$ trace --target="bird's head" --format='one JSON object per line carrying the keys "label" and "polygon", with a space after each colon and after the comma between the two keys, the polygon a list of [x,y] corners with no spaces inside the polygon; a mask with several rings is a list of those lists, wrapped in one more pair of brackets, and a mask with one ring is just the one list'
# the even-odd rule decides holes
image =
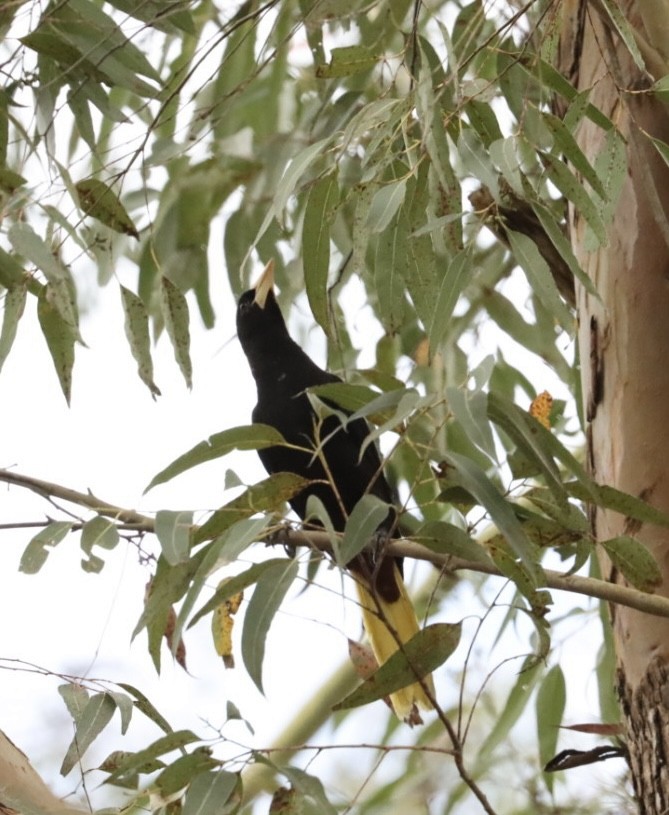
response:
{"label": "bird's head", "polygon": [[271,259],[267,264],[255,287],[243,293],[238,300],[236,319],[238,337],[247,355],[251,344],[266,341],[270,343],[282,336],[287,336],[287,329],[274,293],[274,263]]}

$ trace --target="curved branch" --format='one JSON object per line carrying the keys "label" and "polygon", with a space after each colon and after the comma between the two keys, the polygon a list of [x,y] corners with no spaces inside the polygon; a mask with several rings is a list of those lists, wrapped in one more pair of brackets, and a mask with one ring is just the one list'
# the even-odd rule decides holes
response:
{"label": "curved branch", "polygon": [[[566,575],[552,570],[544,569],[545,587],[584,595],[632,608],[655,616],[669,617],[669,598],[644,592],[633,588],[612,583],[599,579],[575,575]],[[388,549],[389,553],[408,558],[427,561],[439,568],[448,571],[468,570],[490,575],[504,577],[501,571],[494,566],[453,556],[436,553],[423,545],[406,539],[389,542]],[[298,546],[311,546],[323,551],[328,551],[330,546],[328,534],[324,532],[287,529],[278,536],[282,544]]]}

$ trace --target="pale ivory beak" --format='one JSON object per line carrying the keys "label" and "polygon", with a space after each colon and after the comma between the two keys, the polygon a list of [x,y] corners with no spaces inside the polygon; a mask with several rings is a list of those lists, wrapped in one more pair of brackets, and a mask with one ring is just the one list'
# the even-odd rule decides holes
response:
{"label": "pale ivory beak", "polygon": [[274,286],[274,260],[270,259],[262,273],[254,288],[255,292],[254,302],[262,309],[264,309],[267,297],[270,291],[272,291]]}

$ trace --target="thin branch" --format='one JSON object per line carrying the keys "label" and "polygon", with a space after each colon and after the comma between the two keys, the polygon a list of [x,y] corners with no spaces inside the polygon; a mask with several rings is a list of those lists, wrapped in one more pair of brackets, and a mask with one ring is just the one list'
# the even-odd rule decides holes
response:
{"label": "thin branch", "polygon": [[361,742],[359,743],[331,744],[302,744],[283,747],[257,748],[255,752],[268,755],[284,750],[325,752],[326,751],[346,749],[367,749],[387,752],[400,751],[434,753],[451,756],[453,755],[453,751],[447,748],[438,747],[431,745],[409,744],[390,744]]}
{"label": "thin branch", "polygon": [[85,507],[99,514],[130,525],[138,531],[154,532],[154,520],[135,511],[113,505],[96,497],[90,492],[82,493],[60,485],[0,468],[0,482],[4,482],[28,489],[48,499],[57,498]]}
{"label": "thin branch", "polygon": [[[47,527],[51,522],[51,520],[37,521],[18,522],[0,523],[0,531],[37,528],[41,529]],[[116,529],[120,531],[141,532],[153,531],[147,529],[145,524],[134,524],[116,523]],[[79,531],[84,527],[84,523],[74,523],[69,530],[74,532]]]}
{"label": "thin branch", "polygon": [[[669,618],[669,598],[644,592],[633,588],[612,583],[603,580],[576,575],[567,575],[544,568],[545,587],[579,594],[603,600],[612,603],[629,607],[652,615]],[[418,543],[405,539],[388,543],[388,553],[417,560],[424,560],[432,563],[439,568],[449,571],[468,570],[490,575],[503,577],[502,572],[494,566],[453,556],[437,553]],[[327,533],[316,531],[308,532],[286,528],[277,537],[277,541],[284,545],[295,546],[311,546],[323,551],[328,551],[330,547]]]}

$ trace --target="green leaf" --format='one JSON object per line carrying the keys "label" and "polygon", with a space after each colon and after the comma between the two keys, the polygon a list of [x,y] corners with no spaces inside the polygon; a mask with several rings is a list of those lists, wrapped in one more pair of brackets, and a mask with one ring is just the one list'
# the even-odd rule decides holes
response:
{"label": "green leaf", "polygon": [[450,329],[453,312],[461,294],[472,278],[474,271],[474,267],[468,251],[463,251],[448,260],[445,271],[438,281],[433,314],[430,324],[426,326],[431,348],[433,353],[437,350]]}
{"label": "green leaf", "polygon": [[331,337],[331,328],[328,310],[327,286],[330,256],[330,226],[334,217],[339,200],[338,178],[336,173],[329,173],[312,186],[306,201],[302,237],[302,256],[306,290],[312,312],[315,318],[327,334]]}
{"label": "green leaf", "polygon": [[622,41],[623,41],[629,53],[632,57],[637,67],[640,71],[645,72],[646,68],[645,62],[636,42],[635,33],[633,28],[623,14],[617,0],[601,0],[602,6]]}
{"label": "green leaf", "polygon": [[669,144],[659,139],[653,137],[648,134],[645,134],[650,140],[659,154],[662,158],[667,166],[669,166]]}
{"label": "green leaf", "polygon": [[179,757],[159,774],[154,783],[162,795],[166,798],[186,788],[192,780],[200,774],[211,770],[219,766],[220,762],[211,756],[211,748],[201,747],[186,755]]}
{"label": "green leaf", "polygon": [[29,285],[30,277],[25,274],[22,263],[20,263],[16,256],[9,253],[0,247],[0,285],[8,289],[21,285]]}
{"label": "green leaf", "polygon": [[90,697],[80,717],[76,722],[75,734],[64,758],[60,770],[61,775],[65,776],[78,764],[88,748],[110,721],[117,706],[109,693],[99,693]]}
{"label": "green leaf", "polygon": [[320,79],[338,78],[364,72],[371,71],[376,65],[380,58],[364,46],[359,45],[337,47],[331,50],[331,59],[329,64],[316,65],[315,76]]}
{"label": "green leaf", "polygon": [[154,487],[168,481],[187,470],[206,462],[222,457],[234,450],[257,450],[276,445],[285,444],[283,437],[276,429],[268,425],[260,424],[254,424],[231,428],[211,436],[180,456],[155,476],[144,491],[146,493]]}
{"label": "green leaf", "polygon": [[573,251],[569,240],[562,230],[550,209],[533,198],[529,198],[531,206],[544,230],[573,275],[592,297],[599,297],[596,287],[589,275],[584,272]]}
{"label": "green leaf", "polygon": [[192,388],[192,365],[190,357],[190,349],[189,312],[186,298],[177,286],[166,277],[162,275],[160,290],[161,311],[167,332],[174,349],[175,357],[188,388]]}
{"label": "green leaf", "polygon": [[388,227],[404,202],[407,186],[407,178],[401,178],[393,183],[383,186],[376,192],[371,200],[367,221],[368,228],[374,233],[382,232]]}
{"label": "green leaf", "polygon": [[349,709],[373,702],[407,686],[428,675],[443,664],[458,646],[461,633],[461,624],[436,623],[427,626],[414,635],[401,649],[397,651],[371,676],[341,702],[334,706],[334,710]]}
{"label": "green leaf", "polygon": [[256,241],[263,235],[272,219],[282,213],[290,197],[294,192],[297,185],[311,165],[322,156],[333,136],[329,136],[307,147],[294,156],[286,168],[277,186],[273,206],[261,225]]}
{"label": "green leaf", "polygon": [[2,328],[0,332],[0,370],[1,370],[14,342],[16,335],[19,321],[23,314],[27,297],[27,286],[23,285],[19,285],[11,288],[5,293],[4,300],[4,311],[2,323]]}
{"label": "green leaf", "polygon": [[439,520],[425,522],[412,536],[412,539],[425,546],[434,552],[451,555],[460,558],[489,566],[494,564],[483,546],[469,536],[466,532],[452,524]]}
{"label": "green leaf", "polygon": [[600,211],[603,219],[606,223],[610,223],[614,215],[624,183],[628,175],[627,143],[616,129],[610,129],[605,134],[604,143],[595,160],[594,167],[603,184],[606,194],[600,205]]}
{"label": "green leaf", "polygon": [[[302,803],[310,804],[310,811],[319,813],[319,815],[335,815],[338,811],[328,799],[322,782],[319,778],[293,766],[281,766],[276,769],[290,781],[294,789],[300,793],[307,801]],[[281,815],[280,811],[277,815]]]}
{"label": "green leaf", "polygon": [[526,709],[531,695],[543,671],[543,665],[536,663],[528,667],[523,667],[518,675],[513,687],[506,698],[499,704],[499,712],[492,729],[478,749],[476,767],[472,769],[478,774],[482,768],[488,766],[488,760],[490,755],[496,747],[506,739],[511,729]]}
{"label": "green leaf", "polygon": [[109,551],[116,546],[119,540],[119,535],[114,520],[97,515],[84,524],[82,528],[80,546],[87,558],[82,561],[82,568],[87,571],[98,572],[102,569],[104,562],[92,552],[96,545]]}
{"label": "green leaf", "polygon": [[[181,811],[182,815],[223,815],[236,811],[236,805],[241,799],[241,780],[238,774],[221,770],[198,774],[189,785]],[[232,804],[234,808],[228,808],[227,804]]]}
{"label": "green leaf", "polygon": [[535,242],[528,236],[507,228],[506,233],[512,252],[525,273],[532,289],[541,302],[545,304],[548,309],[559,323],[569,332],[573,331],[574,318],[571,312],[565,305],[559,293],[557,286],[546,261],[541,254]]}
{"label": "green leaf", "polygon": [[575,495],[577,489],[584,496],[582,500],[597,500],[597,486],[588,475],[583,466],[552,432],[536,420],[532,420],[532,432],[538,436],[538,442],[547,453],[562,463],[566,470],[572,473],[577,479],[573,486],[569,487],[571,494]]}
{"label": "green leaf", "polygon": [[61,67],[68,68],[74,78],[82,78],[88,74],[97,82],[108,80],[106,74],[84,56],[78,48],[65,41],[60,32],[53,28],[42,26],[19,39],[20,42],[38,54],[55,61]]}
{"label": "green leaf", "polygon": [[188,590],[179,610],[173,636],[173,641],[177,641],[181,638],[183,629],[197,599],[205,584],[208,577],[216,570],[227,564],[235,562],[241,553],[245,550],[254,542],[262,539],[264,533],[270,522],[269,515],[253,519],[243,519],[234,524],[208,546],[196,571],[192,578]]}
{"label": "green leaf", "polygon": [[607,232],[597,206],[583,186],[562,161],[555,157],[547,154],[541,154],[541,159],[546,169],[547,176],[567,199],[573,203],[583,216],[592,230],[601,246],[606,246],[608,242]]}
{"label": "green leaf", "polygon": [[28,574],[34,574],[38,572],[47,560],[49,548],[53,548],[65,538],[73,526],[72,522],[59,521],[50,523],[32,538],[22,555],[19,566],[19,571]]}
{"label": "green leaf", "polygon": [[111,773],[106,783],[113,782],[118,779],[136,772],[142,772],[145,765],[153,763],[159,757],[178,749],[183,751],[184,746],[200,740],[191,730],[180,730],[171,732],[156,740],[146,748],[137,752],[128,754],[118,765],[116,769]]}
{"label": "green leaf", "polygon": [[662,573],[656,560],[646,546],[636,539],[628,535],[621,536],[600,542],[613,564],[631,584],[641,591],[651,592],[663,583]]}
{"label": "green leaf", "polygon": [[[554,91],[560,96],[581,110],[580,116],[584,115],[605,132],[614,128],[613,123],[595,106],[587,101],[593,89],[588,88],[583,91],[578,92],[562,73],[547,61],[537,58],[537,53],[521,57],[519,64],[527,71],[526,75],[533,83],[540,82],[543,87]],[[569,121],[569,110],[564,120]],[[527,70],[536,66],[537,70]],[[573,122],[569,122],[570,127]]]}
{"label": "green leaf", "polygon": [[134,698],[133,705],[150,720],[166,733],[170,733],[174,731],[167,721],[143,693],[133,686],[126,683],[118,683],[118,685]]}
{"label": "green leaf", "polygon": [[564,503],[560,500],[556,500],[555,494],[546,488],[534,487],[524,493],[523,497],[535,505],[544,515],[553,520],[566,532],[572,532],[576,536],[587,538],[590,534],[591,528],[586,516],[581,507],[571,502]]}
{"label": "green leaf", "polygon": [[153,380],[153,364],[150,351],[150,343],[148,313],[142,300],[131,291],[123,286],[120,286],[121,298],[125,316],[125,331],[133,357],[137,361],[139,378],[147,385],[154,399],[161,392]]}
{"label": "green leaf", "polygon": [[[542,767],[546,765],[556,754],[559,731],[566,704],[566,686],[564,674],[560,665],[556,664],[548,672],[540,684],[536,700],[536,713],[539,748],[539,759]],[[550,791],[553,785],[553,774],[546,774],[544,778]]]}
{"label": "green leaf", "polygon": [[70,715],[75,723],[79,721],[88,703],[90,696],[87,690],[82,686],[71,682],[58,686],[58,691],[64,701]]}
{"label": "green leaf", "polygon": [[378,299],[379,317],[388,333],[393,334],[399,331],[404,323],[407,310],[407,303],[405,285],[400,270],[400,265],[405,262],[407,236],[405,230],[399,228],[396,218],[379,237],[377,242],[374,263],[374,284]]}
{"label": "green leaf", "polygon": [[[171,566],[162,554],[158,559],[155,575],[151,581],[142,614],[132,634],[132,639],[146,626],[148,636],[148,649],[158,673],[161,668],[161,649],[173,611],[173,605],[181,600],[186,592],[197,569],[201,558],[201,554],[196,554],[187,561]],[[179,642],[171,637],[172,656],[175,656]]]}
{"label": "green leaf", "polygon": [[536,594],[537,582],[524,563],[517,560],[513,555],[509,548],[505,538],[502,536],[487,543],[487,549],[497,567],[503,575],[513,582],[519,592],[532,602]]}
{"label": "green leaf", "polygon": [[111,187],[98,179],[90,178],[77,182],[75,186],[81,208],[84,213],[98,220],[106,226],[115,231],[123,234],[127,234],[139,239],[139,234],[132,220]]}
{"label": "green leaf", "polygon": [[499,194],[497,173],[491,162],[488,150],[484,146],[479,137],[472,128],[464,127],[460,135],[457,153],[464,166],[465,170],[487,187],[496,199]]}
{"label": "green leaf", "polygon": [[662,511],[652,506],[642,499],[628,494],[607,485],[597,485],[591,482],[590,489],[580,481],[569,481],[563,485],[571,496],[585,502],[592,503],[603,508],[615,511],[625,516],[639,521],[664,527],[669,527],[669,515]]}
{"label": "green leaf", "polygon": [[[432,328],[436,302],[435,293],[437,289],[440,276],[437,272],[435,249],[430,236],[426,234],[417,234],[425,224],[431,201],[427,164],[421,164],[416,177],[408,184],[406,199],[398,215],[397,231],[406,233],[402,253],[398,256],[399,270],[402,275],[418,316],[428,332]],[[433,354],[437,349],[431,347]]]}
{"label": "green leaf", "polygon": [[[368,404],[379,397],[379,393],[368,386],[343,382],[334,382],[309,388],[309,393],[316,395],[327,405],[335,405],[347,412],[353,414],[366,408]],[[391,414],[375,413],[376,419],[382,421],[388,418]],[[368,415],[371,421],[377,421]]]}
{"label": "green leaf", "polygon": [[112,698],[120,715],[121,721],[121,734],[125,734],[127,731],[131,721],[134,707],[134,702],[128,695],[115,691],[107,691]]}
{"label": "green leaf", "polygon": [[75,337],[78,338],[78,322],[75,290],[69,270],[63,264],[45,241],[41,239],[27,223],[20,222],[12,225],[8,233],[9,240],[16,251],[42,271],[46,277],[49,283],[47,298],[51,307],[59,313],[62,319],[75,333]]}
{"label": "green leaf", "polygon": [[373,194],[372,187],[367,184],[357,184],[354,193],[355,206],[351,224],[352,236],[351,240],[352,244],[351,255],[349,263],[352,274],[362,276],[367,270],[367,259],[371,236],[368,220]]}
{"label": "green leaf", "polygon": [[6,167],[0,165],[0,189],[12,195],[19,188],[27,183],[27,180],[17,173]]}
{"label": "green leaf", "polygon": [[536,464],[557,500],[564,504],[566,503],[566,492],[559,469],[555,463],[554,459],[541,443],[543,436],[539,436],[536,432],[536,420],[525,411],[523,411],[510,400],[497,393],[491,392],[488,396],[488,417],[509,436],[528,459]]}
{"label": "green leaf", "polygon": [[388,517],[389,505],[373,494],[366,494],[358,501],[346,522],[343,537],[339,546],[335,546],[335,554],[338,564],[343,567],[364,549],[372,544],[376,532],[380,524]]}
{"label": "green leaf", "polygon": [[607,198],[606,190],[595,170],[581,150],[576,140],[560,118],[548,113],[542,113],[542,120],[552,133],[560,153],[564,154],[565,159],[570,162],[589,184],[596,193],[603,199]]}
{"label": "green leaf", "polygon": [[161,510],[156,513],[155,522],[155,532],[161,546],[162,554],[170,565],[186,562],[189,558],[191,542],[191,533],[193,521],[193,513],[188,511],[179,511]]}
{"label": "green leaf", "polygon": [[192,16],[188,10],[188,0],[147,0],[139,4],[132,0],[110,0],[110,5],[159,30],[175,34],[178,30],[194,35],[196,32]]}
{"label": "green leaf", "polygon": [[94,128],[89,105],[89,101],[79,88],[74,88],[69,91],[67,98],[68,105],[74,117],[76,125],[76,133],[81,136],[93,153],[96,153],[96,145]]}
{"label": "green leaf", "polygon": [[540,568],[536,562],[536,551],[525,534],[520,523],[511,507],[479,466],[469,459],[459,454],[449,453],[446,458],[458,472],[458,479],[463,487],[474,496],[490,515],[493,521],[504,535],[516,556],[520,558],[535,588],[540,578]]}
{"label": "green leaf", "polygon": [[298,562],[285,560],[265,570],[258,580],[245,614],[241,645],[244,664],[251,678],[263,694],[262,673],[266,639],[270,627],[275,614],[297,575],[298,569]]}
{"label": "green leaf", "polygon": [[492,461],[496,461],[495,441],[493,436],[491,427],[486,415],[486,395],[480,391],[465,392],[459,388],[450,386],[445,389],[445,394],[449,408],[455,419],[462,427],[468,439],[474,444]]}
{"label": "green leaf", "polygon": [[282,509],[285,503],[304,489],[311,481],[293,473],[278,472],[250,487],[242,494],[214,512],[212,516],[195,532],[194,539],[196,543],[215,538],[235,523],[243,518],[251,517],[259,512],[277,512]]}

